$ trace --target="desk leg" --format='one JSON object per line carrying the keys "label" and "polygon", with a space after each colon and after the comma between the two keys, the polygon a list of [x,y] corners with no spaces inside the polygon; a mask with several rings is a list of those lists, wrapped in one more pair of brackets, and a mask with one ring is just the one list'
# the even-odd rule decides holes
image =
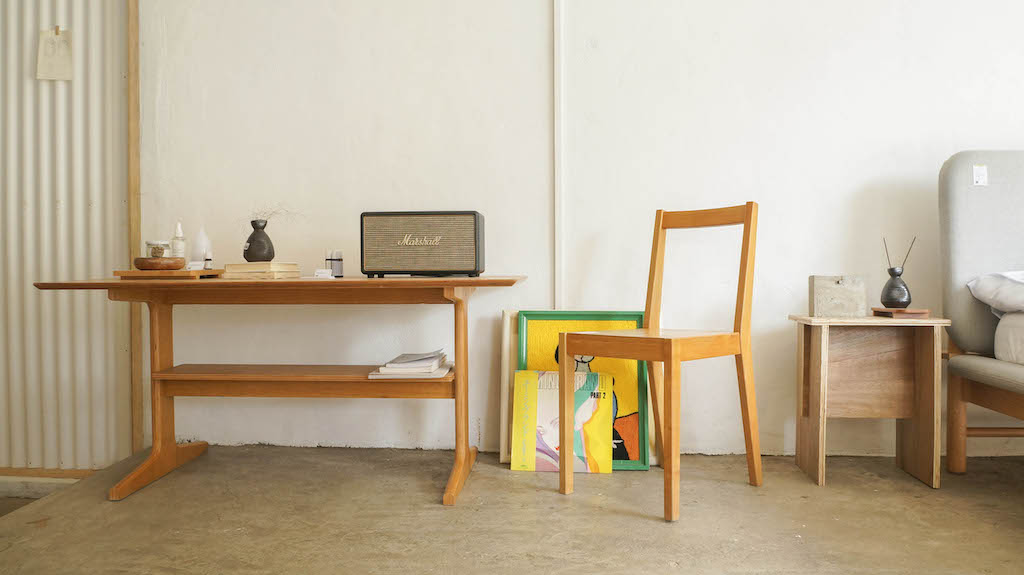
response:
{"label": "desk leg", "polygon": [[796,425],[796,464],[821,487],[825,482],[825,444],[829,333],[829,326],[812,326],[797,324],[798,336],[797,410]]}
{"label": "desk leg", "polygon": [[[108,498],[113,501],[122,499],[205,452],[208,446],[205,441],[179,445],[175,443],[173,397],[166,394],[161,381],[151,379],[153,444],[149,457],[109,491]],[[155,372],[173,367],[173,345],[172,306],[164,303],[149,302],[151,371]]]}
{"label": "desk leg", "polygon": [[458,496],[462,489],[477,456],[477,447],[469,447],[468,386],[468,346],[466,294],[456,290],[449,297],[454,302],[455,334],[455,461],[443,497],[443,505],[454,505]]}
{"label": "desk leg", "polygon": [[940,393],[941,379],[941,327],[935,326],[914,328],[915,367],[914,388],[914,417],[897,421],[896,460],[902,469],[933,488],[938,488],[940,479],[940,431],[941,397]]}

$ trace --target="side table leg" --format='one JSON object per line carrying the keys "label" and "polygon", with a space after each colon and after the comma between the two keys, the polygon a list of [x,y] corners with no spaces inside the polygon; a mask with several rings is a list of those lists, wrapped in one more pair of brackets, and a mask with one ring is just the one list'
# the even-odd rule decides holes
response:
{"label": "side table leg", "polygon": [[477,456],[477,447],[469,447],[468,386],[468,347],[466,294],[456,290],[449,294],[449,298],[454,302],[455,334],[455,461],[443,495],[443,505],[455,505],[457,498],[463,487]]}
{"label": "side table leg", "polygon": [[797,358],[797,378],[796,463],[818,486],[823,486],[825,482],[826,407],[827,399],[829,326],[812,326],[797,324],[798,335]]}
{"label": "side table leg", "polygon": [[[147,459],[109,491],[108,498],[113,501],[120,500],[151,483],[176,468],[204,453],[208,446],[205,441],[178,445],[175,441],[174,422],[174,399],[165,393],[162,382],[152,379],[151,384],[153,446]],[[151,371],[155,372],[173,367],[173,347],[172,306],[168,304],[149,302]]]}
{"label": "side table leg", "polygon": [[914,382],[914,417],[897,421],[897,462],[902,469],[933,488],[939,488],[940,472],[941,354],[941,326],[929,326],[914,328],[915,373]]}

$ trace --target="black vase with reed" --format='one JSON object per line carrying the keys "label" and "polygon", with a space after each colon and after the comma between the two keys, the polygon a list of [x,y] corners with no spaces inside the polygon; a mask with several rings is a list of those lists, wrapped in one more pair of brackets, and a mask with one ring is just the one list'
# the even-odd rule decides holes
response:
{"label": "black vase with reed", "polygon": [[251,262],[267,262],[272,261],[275,255],[273,244],[265,231],[267,223],[266,219],[255,219],[250,222],[253,229],[244,246],[243,251],[243,256],[246,261]]}
{"label": "black vase with reed", "polygon": [[901,277],[904,270],[905,263],[916,240],[915,236],[902,263],[898,266],[892,266],[887,247],[886,239],[883,236],[883,244],[885,248],[888,263],[889,267],[887,271],[890,277],[883,287],[880,298],[882,305],[887,308],[907,308],[911,302],[911,296],[909,288],[906,283]]}

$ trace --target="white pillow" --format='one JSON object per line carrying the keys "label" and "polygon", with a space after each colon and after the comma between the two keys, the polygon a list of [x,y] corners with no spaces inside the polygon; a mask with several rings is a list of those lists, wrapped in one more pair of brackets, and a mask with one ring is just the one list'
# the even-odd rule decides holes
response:
{"label": "white pillow", "polygon": [[996,329],[994,343],[994,354],[997,359],[1024,365],[1024,313],[1006,313],[999,321]]}
{"label": "white pillow", "polygon": [[993,312],[997,317],[1001,317],[1005,313],[1024,311],[1024,271],[1013,271],[1000,273],[988,274],[976,278],[967,284],[971,292],[975,298],[991,307]]}

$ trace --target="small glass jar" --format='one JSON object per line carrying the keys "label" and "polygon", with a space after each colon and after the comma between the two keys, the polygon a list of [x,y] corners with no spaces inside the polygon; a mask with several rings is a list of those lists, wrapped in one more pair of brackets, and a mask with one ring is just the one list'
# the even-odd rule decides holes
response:
{"label": "small glass jar", "polygon": [[170,242],[161,240],[162,241],[146,241],[146,257],[169,257],[170,251]]}
{"label": "small glass jar", "polygon": [[343,277],[343,257],[342,250],[334,249],[328,249],[325,253],[325,267],[331,270],[332,276],[336,278],[340,278]]}

